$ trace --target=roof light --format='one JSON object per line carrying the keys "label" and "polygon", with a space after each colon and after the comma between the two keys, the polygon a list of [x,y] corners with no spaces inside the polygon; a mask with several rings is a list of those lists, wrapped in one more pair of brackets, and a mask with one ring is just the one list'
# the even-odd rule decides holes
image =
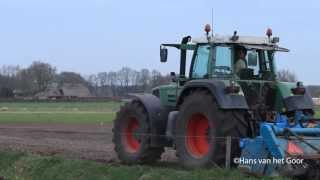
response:
{"label": "roof light", "polygon": [[211,30],[211,28],[210,24],[206,24],[204,29],[207,35],[208,35]]}
{"label": "roof light", "polygon": [[270,38],[272,35],[272,29],[270,28],[268,28],[266,32],[266,35]]}

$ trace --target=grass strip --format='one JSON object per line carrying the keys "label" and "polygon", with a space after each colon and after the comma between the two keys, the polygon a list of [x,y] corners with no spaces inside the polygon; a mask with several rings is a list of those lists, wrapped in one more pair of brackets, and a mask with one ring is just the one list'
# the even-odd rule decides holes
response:
{"label": "grass strip", "polygon": [[[26,154],[25,153],[11,152],[0,152],[0,175],[6,179],[55,180],[74,180],[98,180],[102,179],[119,180],[165,180],[174,180],[178,179],[191,180],[197,179],[208,180],[213,180],[230,179],[234,180],[241,179],[257,179],[257,178],[244,175],[237,170],[216,169],[205,169],[185,170],[174,165],[163,164],[160,163],[153,166],[146,166],[136,165],[130,166],[115,164],[106,164],[85,160],[77,160],[65,159],[61,157],[52,157]],[[267,177],[263,179],[272,179]],[[280,176],[278,179],[283,179]]]}

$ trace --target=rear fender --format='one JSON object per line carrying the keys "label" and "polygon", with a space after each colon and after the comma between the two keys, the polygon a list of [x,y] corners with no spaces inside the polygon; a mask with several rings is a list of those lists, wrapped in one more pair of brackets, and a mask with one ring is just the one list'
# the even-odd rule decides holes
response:
{"label": "rear fender", "polygon": [[221,109],[248,109],[248,105],[244,96],[240,94],[229,94],[225,93],[226,84],[222,81],[216,80],[193,80],[188,82],[184,85],[184,86],[180,94],[177,102],[177,106],[181,105],[185,96],[189,93],[194,89],[202,88],[206,89],[213,95]]}
{"label": "rear fender", "polygon": [[306,89],[305,93],[302,95],[295,95],[293,94],[291,89],[296,87],[296,85],[295,83],[283,82],[277,82],[276,87],[277,85],[278,93],[278,103],[277,108],[280,112],[282,108],[285,107],[287,111],[306,110],[314,110],[314,106],[313,103],[312,98],[307,88]]}
{"label": "rear fender", "polygon": [[289,96],[285,98],[284,99],[284,103],[287,109],[287,111],[306,110],[308,110],[308,109],[313,111],[314,109],[314,107],[312,99],[309,93],[307,91],[306,94],[302,95],[297,95]]}

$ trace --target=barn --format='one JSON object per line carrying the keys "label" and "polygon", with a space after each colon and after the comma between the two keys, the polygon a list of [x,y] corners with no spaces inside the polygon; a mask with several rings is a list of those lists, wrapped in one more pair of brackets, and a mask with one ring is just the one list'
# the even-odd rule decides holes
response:
{"label": "barn", "polygon": [[85,85],[78,83],[65,83],[60,87],[50,87],[46,89],[46,90],[35,95],[36,98],[39,99],[63,99],[82,98],[87,98],[92,97],[92,96],[89,90]]}

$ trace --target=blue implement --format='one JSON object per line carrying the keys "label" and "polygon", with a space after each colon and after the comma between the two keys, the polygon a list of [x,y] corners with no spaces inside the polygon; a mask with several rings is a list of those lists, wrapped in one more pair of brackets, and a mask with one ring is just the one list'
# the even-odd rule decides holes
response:
{"label": "blue implement", "polygon": [[320,164],[320,129],[319,125],[308,127],[308,121],[310,118],[305,116],[300,112],[296,112],[294,122],[289,122],[287,116],[278,114],[276,117],[276,121],[272,123],[268,122],[260,123],[260,131],[259,136],[252,138],[245,138],[241,139],[240,144],[242,151],[238,162],[239,168],[249,173],[262,176],[264,175],[273,176],[284,175],[297,176],[302,175],[308,171],[311,167],[309,162]]}

